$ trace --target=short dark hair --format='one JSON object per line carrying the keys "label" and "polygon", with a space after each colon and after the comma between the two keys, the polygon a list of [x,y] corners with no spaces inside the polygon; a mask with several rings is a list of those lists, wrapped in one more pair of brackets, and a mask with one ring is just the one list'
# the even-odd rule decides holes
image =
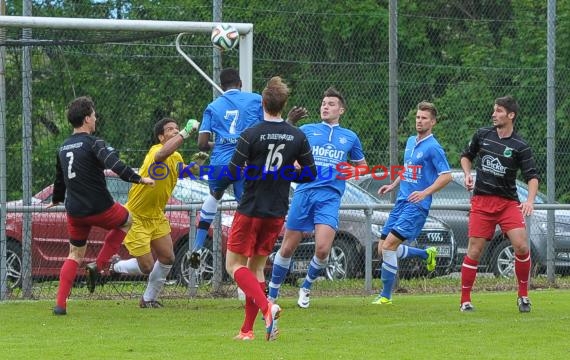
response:
{"label": "short dark hair", "polygon": [[430,112],[433,118],[437,120],[437,109],[433,103],[429,102],[424,100],[417,105],[417,110],[422,111],[426,111]]}
{"label": "short dark hair", "polygon": [[237,70],[232,68],[229,68],[222,70],[220,74],[220,84],[222,88],[224,91],[229,88],[240,88],[241,86],[241,79]]}
{"label": "short dark hair", "polygon": [[177,124],[176,120],[166,117],[155,123],[154,127],[154,131],[155,141],[160,143],[159,139],[159,135],[164,135],[164,126],[169,123],[175,123]]}
{"label": "short dark hair", "polygon": [[505,108],[507,111],[507,113],[515,113],[515,117],[513,118],[513,122],[515,121],[518,115],[519,111],[519,106],[517,102],[514,98],[513,96],[509,95],[495,99],[495,105],[501,106]]}
{"label": "short dark hair", "polygon": [[75,99],[68,105],[67,116],[68,120],[74,128],[78,128],[83,126],[85,117],[89,116],[95,112],[95,107],[94,103],[90,97],[86,96],[82,96]]}
{"label": "short dark hair", "polygon": [[341,92],[336,89],[335,87],[331,86],[324,92],[323,97],[335,97],[339,100],[341,107],[346,109],[346,101],[344,97]]}
{"label": "short dark hair", "polygon": [[271,115],[276,116],[282,113],[284,107],[287,102],[289,94],[289,89],[287,85],[283,83],[281,77],[275,76],[270,79],[267,84],[262,93],[263,105],[265,111]]}

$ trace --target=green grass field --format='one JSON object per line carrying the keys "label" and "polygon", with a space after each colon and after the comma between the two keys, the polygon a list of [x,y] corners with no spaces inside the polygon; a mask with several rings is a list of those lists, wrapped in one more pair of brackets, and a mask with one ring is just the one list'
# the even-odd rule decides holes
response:
{"label": "green grass field", "polygon": [[90,300],[70,301],[67,316],[56,317],[51,314],[52,301],[20,301],[0,302],[1,359],[249,359],[538,359],[568,359],[570,355],[570,290],[538,290],[532,292],[533,310],[527,314],[520,314],[516,306],[516,292],[476,292],[473,297],[476,313],[462,313],[458,311],[459,294],[395,295],[393,306],[372,305],[373,296],[345,297],[313,297],[310,309],[298,309],[292,296],[279,301],[284,310],[280,323],[280,337],[274,342],[265,342],[263,322],[258,320],[255,330],[258,337],[250,343],[231,339],[239,329],[243,316],[242,302],[236,299],[214,299],[166,300],[164,309],[138,309],[136,300]]}

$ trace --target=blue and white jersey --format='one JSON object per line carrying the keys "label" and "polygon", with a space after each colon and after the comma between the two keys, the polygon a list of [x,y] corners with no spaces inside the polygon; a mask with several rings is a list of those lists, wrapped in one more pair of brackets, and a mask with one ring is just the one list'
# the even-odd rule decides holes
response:
{"label": "blue and white jersey", "polygon": [[322,188],[327,187],[337,191],[341,197],[345,189],[345,180],[337,178],[346,176],[338,171],[337,165],[342,162],[347,162],[348,157],[353,162],[361,161],[365,159],[360,140],[354,132],[339,125],[330,125],[324,122],[314,124],[309,124],[299,127],[305,134],[312,149],[312,153],[317,167],[317,179],[311,182],[301,184],[296,188],[296,192],[305,191],[309,189]]}
{"label": "blue and white jersey", "polygon": [[214,147],[210,155],[210,165],[228,165],[236,147],[239,138],[242,131],[263,121],[262,96],[256,93],[243,92],[237,89],[230,89],[209,104],[204,112],[199,132],[202,133],[209,133],[214,135]]}
{"label": "blue and white jersey", "polygon": [[[415,191],[422,191],[433,184],[439,175],[451,172],[444,150],[432,134],[416,143],[416,136],[412,136],[408,138],[404,155],[404,165],[406,169],[400,182],[400,186],[397,200],[406,200],[411,193]],[[422,208],[429,210],[432,200],[431,194],[419,203]]]}

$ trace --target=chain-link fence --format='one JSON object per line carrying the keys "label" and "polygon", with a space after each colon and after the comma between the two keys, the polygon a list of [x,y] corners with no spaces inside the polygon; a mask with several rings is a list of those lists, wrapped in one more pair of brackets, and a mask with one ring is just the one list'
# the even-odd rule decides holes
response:
{"label": "chain-link fence", "polygon": [[[6,193],[9,206],[21,205],[29,184],[34,197],[22,203],[45,204],[50,202],[50,185],[53,181],[56,149],[71,131],[65,116],[65,106],[76,96],[89,95],[96,101],[98,118],[97,134],[115,148],[126,163],[137,168],[152,143],[152,124],[166,115],[176,119],[199,118],[212,96],[212,89],[175,50],[175,34],[35,29],[25,38],[20,29],[8,28],[0,36],[5,51],[4,72],[6,100]],[[545,180],[547,156],[556,158],[556,200],[566,202],[570,195],[566,169],[570,160],[570,134],[566,118],[570,102],[568,82],[569,42],[564,39],[570,31],[570,3],[558,1],[556,57],[556,153],[546,153],[546,11],[544,1],[507,3],[496,1],[451,3],[440,1],[426,3],[402,2],[398,3],[398,115],[399,160],[405,139],[414,133],[415,104],[424,99],[435,103],[441,113],[435,133],[454,168],[459,167],[459,155],[477,128],[489,125],[494,98],[512,93],[522,106],[516,129],[532,145],[541,177]],[[319,109],[323,91],[331,85],[343,92],[349,104],[341,123],[360,135],[369,164],[389,164],[389,11],[387,2],[309,2],[298,0],[276,3],[251,1],[233,1],[223,6],[223,21],[254,23],[253,89],[259,93],[270,76],[281,75],[293,90],[289,105],[307,106],[311,114],[307,122],[319,121]],[[24,291],[13,281],[12,297],[52,297],[60,267],[68,252],[68,240],[62,213],[31,213],[31,228],[26,230],[23,213],[8,213],[6,223],[8,279],[25,274],[24,254],[29,250],[32,287]],[[122,2],[120,8],[113,2],[96,2],[84,7],[63,2],[34,3],[33,16],[41,16],[212,21],[212,4],[208,1],[180,1],[175,7],[148,1]],[[340,212],[341,224],[325,278],[364,278],[366,256],[364,236],[369,226],[375,236],[387,217],[387,210],[375,210],[368,225],[364,210],[345,209]],[[467,211],[436,210],[416,241],[420,247],[436,245],[440,253],[438,275],[457,270],[466,251]],[[184,48],[207,74],[213,74],[213,56],[220,56],[222,67],[238,66],[238,54],[235,50],[216,55],[204,33],[185,37]],[[512,253],[500,233],[490,245],[480,271],[512,275]],[[570,218],[562,211],[556,211],[556,247],[557,274],[570,265],[570,244],[566,244]],[[25,132],[22,82],[26,48],[31,62],[31,134]],[[460,174],[449,187],[435,198],[435,204],[468,204],[469,194],[462,188]],[[345,196],[346,203],[370,204],[387,201],[373,196],[380,182],[364,179],[362,185],[370,194],[356,188]],[[542,212],[531,237],[538,272],[543,270],[545,255],[542,240],[546,233],[546,217]],[[302,277],[312,253],[311,234],[298,251],[291,270],[292,279]],[[175,238],[178,261],[184,260],[191,220],[179,229],[181,242]],[[112,286],[122,286],[120,293],[140,295],[141,283],[111,281]],[[171,274],[173,296],[187,294],[186,281],[180,281],[180,272]],[[235,294],[227,275],[218,274],[228,286],[214,290],[206,284],[204,294]],[[425,276],[423,263],[409,263],[402,276]],[[90,262],[96,255],[103,234],[93,233],[87,258]],[[197,149],[195,141],[186,141],[180,151],[186,158]],[[7,14],[22,15],[17,4],[8,2]],[[374,242],[371,256],[373,275],[377,275],[377,258]],[[22,250],[22,238],[31,238],[31,248]],[[210,264],[223,273],[222,259]],[[210,242],[212,248],[225,249],[222,243]],[[229,221],[222,213],[222,229]],[[74,295],[88,294],[78,287]],[[26,157],[29,143],[31,147],[31,159]],[[11,266],[17,258],[21,267]],[[544,181],[539,189],[547,192]]]}

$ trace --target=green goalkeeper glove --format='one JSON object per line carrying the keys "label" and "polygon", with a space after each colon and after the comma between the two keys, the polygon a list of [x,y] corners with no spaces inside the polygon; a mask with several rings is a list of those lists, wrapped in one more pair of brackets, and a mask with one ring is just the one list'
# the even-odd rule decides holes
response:
{"label": "green goalkeeper glove", "polygon": [[192,163],[196,163],[193,166],[190,170],[195,176],[199,176],[200,171],[200,167],[202,166],[209,157],[209,154],[205,152],[200,152],[193,154],[190,159]]}
{"label": "green goalkeeper glove", "polygon": [[187,139],[190,135],[192,133],[198,130],[200,124],[201,123],[194,119],[189,119],[186,124],[185,127],[178,133],[185,139]]}
{"label": "green goalkeeper glove", "polygon": [[203,165],[205,161],[209,158],[209,154],[205,152],[197,152],[192,155],[190,159],[191,161],[196,163],[199,165]]}

